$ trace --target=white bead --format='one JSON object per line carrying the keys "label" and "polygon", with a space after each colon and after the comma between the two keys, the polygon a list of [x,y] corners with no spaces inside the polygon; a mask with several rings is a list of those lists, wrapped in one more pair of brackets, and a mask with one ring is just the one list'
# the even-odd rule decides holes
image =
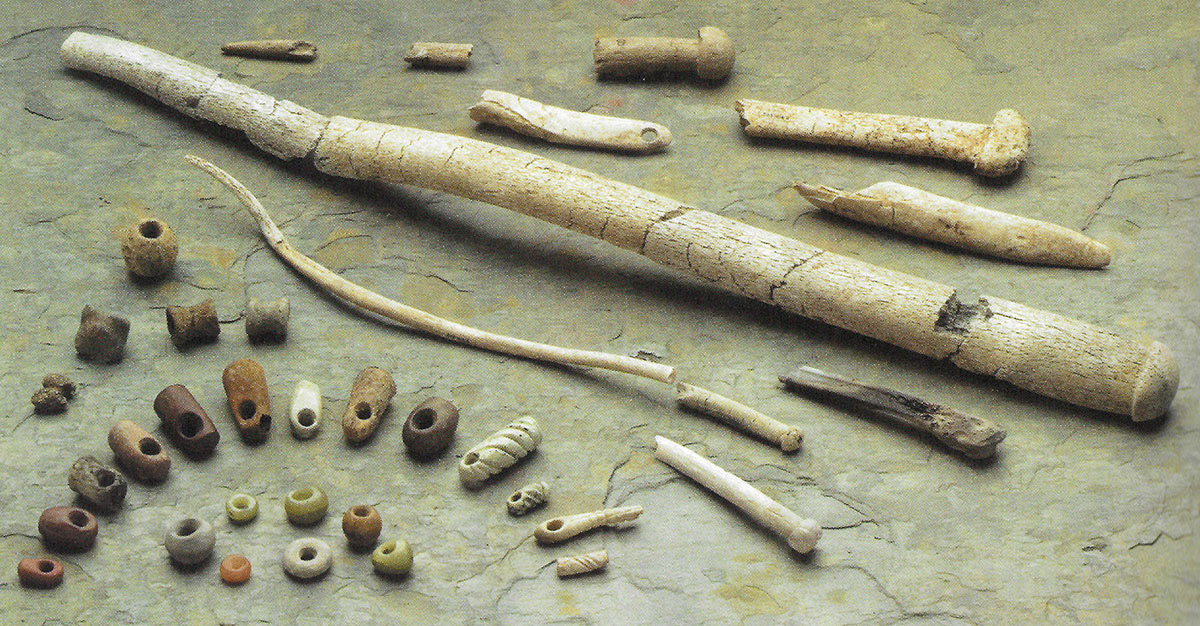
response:
{"label": "white bead", "polygon": [[325,541],[309,537],[295,540],[289,545],[282,558],[282,567],[287,574],[298,579],[310,579],[322,575],[330,569],[332,562],[332,551],[330,547]]}
{"label": "white bead", "polygon": [[322,400],[319,387],[313,382],[306,380],[301,380],[296,385],[290,409],[290,425],[293,436],[298,439],[309,439],[316,435],[320,428],[322,405]]}
{"label": "white bead", "polygon": [[460,479],[467,487],[478,487],[491,476],[497,474],[510,467],[534,450],[539,445],[541,438],[540,429],[533,417],[525,416],[515,420],[502,429],[468,451],[459,462]]}

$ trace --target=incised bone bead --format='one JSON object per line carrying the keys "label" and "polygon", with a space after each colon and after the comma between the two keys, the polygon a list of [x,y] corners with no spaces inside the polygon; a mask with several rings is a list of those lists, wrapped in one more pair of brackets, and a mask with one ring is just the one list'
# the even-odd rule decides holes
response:
{"label": "incised bone bead", "polygon": [[129,321],[122,317],[105,315],[89,305],[82,310],[80,326],[75,338],[75,347],[78,355],[83,359],[102,363],[119,362],[123,358],[130,327]]}
{"label": "incised bone bead", "polygon": [[134,422],[127,420],[119,420],[109,431],[108,442],[116,457],[118,463],[131,477],[144,482],[157,483],[166,479],[171,465],[170,457],[159,441]]}
{"label": "incised bone bead", "polygon": [[349,443],[360,443],[366,440],[373,434],[387,410],[390,402],[396,391],[396,386],[393,378],[388,372],[376,367],[368,367],[357,376],[351,391],[346,410],[341,421],[345,438]]}
{"label": "incised bone bead", "polygon": [[300,526],[309,526],[315,524],[325,517],[328,506],[328,498],[323,491],[315,487],[305,487],[291,491],[285,499],[285,512],[289,521],[293,524]]}
{"label": "incised bone bead", "polygon": [[111,512],[121,508],[127,492],[127,484],[123,476],[115,469],[108,467],[93,456],[82,456],[71,467],[68,479],[69,488],[78,494],[84,500],[103,512]]}
{"label": "incised bone bead", "polygon": [[351,547],[360,550],[374,546],[377,541],[382,529],[382,520],[375,508],[369,505],[356,505],[346,511],[342,519],[342,529]]}
{"label": "incised bone bead", "polygon": [[49,589],[57,587],[61,584],[64,572],[61,564],[53,559],[43,558],[25,558],[18,561],[17,572],[20,583],[23,587]]}
{"label": "incised bone bead", "polygon": [[411,547],[407,541],[402,539],[389,541],[377,547],[371,555],[371,560],[375,570],[380,575],[396,577],[403,576],[410,572],[413,564],[413,557]]}
{"label": "incised bone bead", "polygon": [[174,521],[168,525],[164,541],[164,545],[171,559],[176,562],[183,565],[192,565],[200,563],[208,559],[212,553],[215,543],[215,531],[212,525],[205,520],[193,517],[189,517]]}
{"label": "incised bone bead", "polygon": [[322,406],[322,399],[319,388],[316,384],[306,380],[301,380],[296,385],[290,409],[290,425],[293,436],[298,439],[308,439],[314,437],[320,429]]}
{"label": "incised bone bead", "polygon": [[251,343],[283,342],[286,338],[290,312],[290,306],[287,298],[283,297],[273,301],[261,301],[252,297],[248,302],[245,313],[245,330]]}
{"label": "incised bone bead", "polygon": [[207,457],[211,454],[219,442],[220,436],[212,421],[187,388],[175,383],[159,393],[154,402],[154,409],[173,443],[187,455],[195,459]]}
{"label": "incised bone bead", "polygon": [[218,338],[220,331],[216,308],[212,298],[190,307],[178,306],[167,306],[166,315],[168,330],[172,342],[176,347],[181,349],[191,344],[213,342]]}
{"label": "incised bone bead", "polygon": [[556,558],[556,573],[560,578],[598,571],[605,568],[609,561],[606,549],[593,552],[571,556]]}
{"label": "incised bone bead", "polygon": [[175,233],[167,224],[156,218],[144,218],[124,230],[121,239],[121,250],[127,270],[134,275],[144,278],[155,278],[166,274],[172,270],[175,264],[178,252],[178,242]]}
{"label": "incised bone bead", "polygon": [[219,574],[223,582],[232,585],[239,585],[248,581],[251,575],[251,563],[245,556],[238,554],[231,554],[221,561],[219,568]]}
{"label": "incised bone bead", "polygon": [[43,377],[42,384],[43,388],[54,388],[58,390],[64,398],[68,400],[72,399],[76,391],[76,384],[67,375],[60,373],[48,373]]}
{"label": "incised bone bead", "polygon": [[499,473],[510,467],[534,450],[541,442],[541,433],[536,421],[531,416],[524,416],[515,420],[502,429],[468,451],[459,462],[459,470],[460,478],[464,485],[471,488],[479,487],[491,476]]}
{"label": "incised bone bead", "polygon": [[416,406],[405,421],[402,431],[402,439],[410,455],[418,459],[431,459],[441,454],[452,442],[458,422],[459,414],[457,407],[447,400],[439,397],[432,397]]}
{"label": "incised bone bead", "polygon": [[64,412],[67,407],[67,399],[60,389],[55,387],[43,387],[35,392],[31,398],[35,413],[42,415],[58,414]]}
{"label": "incised bone bead", "polygon": [[258,511],[258,504],[255,498],[247,494],[239,493],[230,497],[226,503],[226,509],[227,515],[231,522],[239,525],[246,524],[252,521],[257,517]]}
{"label": "incised bone bead", "polygon": [[507,501],[507,508],[510,515],[515,516],[521,516],[543,505],[548,500],[549,486],[545,481],[527,485],[513,493]]}
{"label": "incised bone bead", "polygon": [[289,545],[282,558],[282,567],[287,574],[298,579],[305,580],[317,577],[327,572],[332,564],[332,551],[330,547],[325,541],[309,537],[295,540]]}
{"label": "incised bone bead", "polygon": [[270,401],[264,370],[260,364],[251,359],[244,358],[234,361],[224,371],[222,378],[230,409],[242,440],[247,443],[261,443],[267,439],[272,420]]}
{"label": "incised bone bead", "polygon": [[98,531],[98,522],[93,514],[81,508],[72,506],[59,506],[46,509],[39,518],[38,526],[43,542],[48,548],[61,551],[80,552],[87,551],[94,545]]}

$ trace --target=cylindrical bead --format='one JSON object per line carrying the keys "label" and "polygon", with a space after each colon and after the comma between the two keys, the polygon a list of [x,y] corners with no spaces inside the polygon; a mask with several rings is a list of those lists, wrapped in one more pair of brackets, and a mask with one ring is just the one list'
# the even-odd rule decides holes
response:
{"label": "cylindrical bead", "polygon": [[131,477],[144,482],[157,483],[166,479],[171,465],[169,454],[157,439],[136,423],[126,420],[120,420],[109,431],[108,442],[119,464]]}
{"label": "cylindrical bead", "polygon": [[458,69],[463,69],[469,65],[473,48],[472,44],[432,42],[414,42],[403,59],[414,67],[432,67]]}
{"label": "cylindrical bead", "polygon": [[205,458],[211,454],[219,442],[220,436],[212,421],[187,388],[182,385],[176,384],[169,386],[159,393],[154,402],[154,409],[163,424],[163,428],[175,445],[187,455],[195,459]]}
{"label": "cylindrical bead", "polygon": [[91,549],[95,542],[98,532],[98,522],[93,514],[79,507],[67,506],[59,506],[46,509],[39,518],[38,529],[47,548],[54,550],[72,552],[82,552]]}
{"label": "cylindrical bead", "polygon": [[286,339],[290,314],[290,305],[287,298],[282,297],[272,301],[262,301],[252,297],[248,302],[245,313],[245,330],[251,343],[260,343],[281,342]]}
{"label": "cylindrical bead", "polygon": [[597,571],[604,568],[609,561],[606,549],[579,555],[556,558],[556,572],[559,577],[567,577]]}
{"label": "cylindrical bead", "polygon": [[214,341],[218,338],[220,331],[216,308],[212,299],[207,299],[200,303],[189,307],[179,306],[167,306],[166,315],[168,330],[172,342],[176,347],[181,349],[192,344],[207,343]]}
{"label": "cylindrical bead", "polygon": [[127,491],[127,484],[123,476],[116,469],[108,467],[92,456],[82,456],[72,465],[68,478],[68,486],[84,500],[102,512],[111,512],[121,508]]}
{"label": "cylindrical bead", "polygon": [[314,383],[307,380],[301,380],[296,385],[290,409],[290,424],[292,435],[298,439],[308,439],[314,437],[320,429],[322,412],[322,399],[319,387]]}
{"label": "cylindrical bead", "polygon": [[131,323],[123,317],[105,315],[90,306],[85,306],[81,314],[80,325],[75,338],[75,347],[78,355],[83,359],[102,363],[120,362],[123,358]]}
{"label": "cylindrical bead", "polygon": [[323,491],[315,487],[305,487],[291,491],[285,499],[285,512],[288,519],[293,525],[306,526],[314,525],[325,517],[328,507],[328,498]]}

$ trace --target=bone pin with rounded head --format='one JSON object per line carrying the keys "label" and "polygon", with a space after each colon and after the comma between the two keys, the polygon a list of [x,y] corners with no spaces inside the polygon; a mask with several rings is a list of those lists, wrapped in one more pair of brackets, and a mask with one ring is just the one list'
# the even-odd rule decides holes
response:
{"label": "bone pin with rounded head", "polygon": [[821,527],[816,521],[801,517],[761,492],[738,477],[679,444],[662,436],[656,436],[655,457],[729,502],[763,525],[785,538],[790,547],[803,554],[812,550],[821,536]]}
{"label": "bone pin with rounded head", "polygon": [[748,136],[792,140],[854,147],[867,150],[933,157],[972,163],[977,173],[986,176],[1004,176],[1017,170],[1029,154],[1030,129],[1023,117],[1016,110],[1004,109],[997,112],[991,124],[983,124],[908,116],[823,109],[743,99],[737,101],[735,108],[739,113],[744,131]]}
{"label": "bone pin with rounded head", "polygon": [[501,91],[487,90],[482,93],[480,102],[469,108],[470,118],[478,122],[504,126],[522,134],[536,137],[555,143],[566,144],[628,152],[644,153],[662,150],[672,142],[671,133],[665,126],[650,122],[567,110]]}
{"label": "bone pin with rounded head", "polygon": [[634,505],[609,509],[605,509],[546,520],[535,529],[534,536],[537,541],[542,544],[560,543],[581,534],[603,526],[612,526],[634,520],[642,514],[643,510],[641,506]]}
{"label": "bone pin with rounded head", "polygon": [[610,37],[597,39],[593,53],[595,68],[599,75],[609,77],[628,77],[657,74],[678,74],[694,72],[700,79],[714,81],[722,80],[729,74],[733,66],[735,53],[731,40],[722,30],[709,26],[699,29],[697,39],[657,37]]}

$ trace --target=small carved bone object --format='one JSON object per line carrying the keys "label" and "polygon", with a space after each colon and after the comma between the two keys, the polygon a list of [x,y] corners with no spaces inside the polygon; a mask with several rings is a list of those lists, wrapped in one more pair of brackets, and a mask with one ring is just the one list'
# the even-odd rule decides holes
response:
{"label": "small carved bone object", "polygon": [[396,391],[396,385],[392,376],[386,371],[376,367],[367,367],[357,376],[352,388],[342,420],[342,425],[345,438],[351,444],[363,443],[375,432],[388,409],[390,402]]}
{"label": "small carved bone object", "polygon": [[233,362],[225,369],[222,378],[232,416],[243,441],[250,444],[261,443],[267,439],[272,421],[270,401],[264,370],[259,363],[251,359],[243,358]]}
{"label": "small carved bone object", "polygon": [[507,469],[536,449],[541,441],[541,432],[536,420],[529,416],[523,416],[511,422],[506,426],[469,450],[459,462],[459,473],[461,482],[469,488],[479,488],[490,477]]}
{"label": "small carved bone object", "polygon": [[288,324],[290,316],[290,306],[287,297],[282,297],[272,301],[261,301],[252,297],[248,302],[245,313],[245,329],[250,343],[275,343],[285,341],[287,334]]}
{"label": "small carved bone object", "polygon": [[549,486],[547,482],[543,481],[524,486],[512,494],[506,502],[509,514],[515,517],[523,515],[541,506],[547,502],[549,493]]}
{"label": "small carved bone object", "polygon": [[122,506],[127,492],[127,484],[123,476],[116,469],[108,467],[93,456],[82,456],[72,465],[68,478],[68,486],[84,500],[101,512],[114,512]]}
{"label": "small carved bone object", "polygon": [[422,402],[413,409],[404,423],[402,431],[402,439],[410,455],[420,460],[427,460],[437,457],[449,446],[454,437],[459,417],[459,410],[449,401],[439,397],[432,397]]}
{"label": "small carved bone object", "polygon": [[822,109],[744,99],[735,103],[744,131],[748,136],[793,140],[853,147],[868,150],[939,158],[973,163],[976,173],[986,176],[1004,176],[1017,170],[1029,154],[1030,129],[1023,117],[1016,110],[1004,109],[997,112],[991,125],[928,118]]}
{"label": "small carved bone object", "polygon": [[168,330],[173,344],[180,349],[192,344],[215,342],[220,332],[216,308],[213,299],[207,299],[191,307],[175,306],[167,306],[166,315]]}
{"label": "small carved bone object", "polygon": [[173,230],[164,222],[155,218],[144,218],[127,227],[122,234],[120,246],[126,268],[130,273],[142,278],[157,278],[170,272],[175,264],[178,252],[178,240]]}
{"label": "small carved bone object", "polygon": [[678,404],[697,412],[714,417],[723,422],[750,433],[779,447],[784,452],[794,452],[799,450],[804,435],[798,428],[782,423],[747,406],[707,390],[684,383],[678,383],[676,400]]}
{"label": "small carved bone object", "polygon": [[661,436],[656,436],[656,458],[713,492],[740,509],[757,522],[783,537],[792,549],[800,553],[811,552],[821,536],[821,527],[816,521],[801,517],[736,476],[679,444]]}
{"label": "small carved bone object", "polygon": [[31,403],[33,404],[35,413],[42,415],[58,414],[64,412],[67,408],[67,399],[60,388],[54,387],[44,387],[37,390],[31,397]]}
{"label": "small carved bone object", "polygon": [[478,122],[504,126],[522,134],[540,138],[550,142],[638,153],[647,153],[661,150],[671,143],[671,133],[666,127],[651,122],[578,112],[556,107],[501,91],[485,90],[481,96],[481,101],[469,108],[470,117]]}
{"label": "small carved bone object", "polygon": [[403,59],[413,67],[463,69],[468,66],[473,48],[472,44],[431,42],[414,42]]}
{"label": "small carved bone object", "polygon": [[734,49],[730,38],[718,28],[707,26],[699,29],[697,40],[662,37],[620,37],[600,38],[596,40],[593,54],[596,72],[603,77],[631,77],[661,74],[689,74],[693,72],[702,80],[717,81],[724,79],[731,72],[734,62]]}
{"label": "small carved bone object", "polygon": [[559,577],[563,578],[597,571],[604,568],[609,562],[607,550],[600,550],[594,552],[571,556],[556,558],[556,572]]}
{"label": "small carved bone object", "polygon": [[290,409],[290,422],[292,435],[298,439],[309,439],[316,435],[320,428],[322,409],[322,399],[319,388],[316,384],[306,380],[301,380],[296,385]]}
{"label": "small carved bone object", "polygon": [[210,456],[219,442],[220,436],[212,421],[187,388],[175,383],[162,390],[155,399],[153,407],[163,425],[164,430],[180,450],[193,459],[201,459]]}
{"label": "small carved bone object", "polygon": [[881,182],[856,192],[849,192],[829,187],[799,183],[794,185],[800,194],[817,207],[847,218],[983,254],[1027,263],[1099,269],[1109,264],[1111,255],[1108,247],[1083,234],[1058,225],[964,203],[893,182]]}
{"label": "small carved bone object", "polygon": [[643,510],[641,506],[634,505],[609,509],[605,509],[546,520],[534,529],[534,537],[540,544],[550,544],[559,543],[596,528],[607,526],[613,526],[636,519],[642,514]]}
{"label": "small carved bone object", "polygon": [[297,40],[253,40],[226,43],[221,46],[222,54],[262,59],[310,62],[316,59],[317,49],[315,45],[309,42]]}
{"label": "small carved bone object", "polygon": [[171,465],[170,457],[160,442],[139,425],[129,420],[119,420],[109,431],[108,442],[120,466],[133,478],[147,483],[158,483],[166,479]]}
{"label": "small carved bone object", "polygon": [[85,306],[82,312],[80,326],[75,338],[75,346],[77,353],[81,358],[101,363],[119,362],[123,358],[130,327],[129,321],[122,317],[105,315],[90,306]]}
{"label": "small carved bone object", "polygon": [[836,376],[811,367],[802,367],[787,375],[779,377],[788,390],[823,399],[858,412],[907,425],[915,429],[932,435],[947,446],[969,457],[978,459],[991,457],[1006,433],[992,422],[891,389],[868,385]]}

